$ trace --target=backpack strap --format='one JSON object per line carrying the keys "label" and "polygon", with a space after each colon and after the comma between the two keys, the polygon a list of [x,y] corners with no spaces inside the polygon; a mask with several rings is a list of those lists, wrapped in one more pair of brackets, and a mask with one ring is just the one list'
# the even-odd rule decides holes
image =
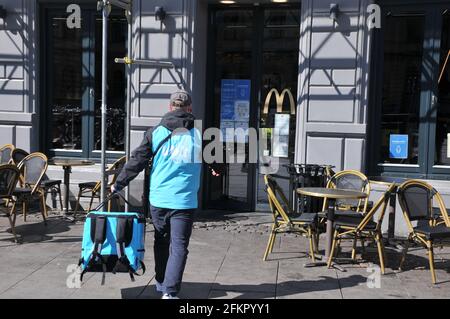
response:
{"label": "backpack strap", "polygon": [[[125,248],[129,246],[132,240],[133,228],[133,218],[127,217],[129,218],[118,218],[117,222],[116,235],[116,243],[117,253],[118,259],[115,266],[112,271],[113,275],[120,269],[127,269],[129,273],[131,281],[135,282],[134,275],[141,276],[132,269],[130,262],[125,252]],[[139,261],[143,270],[143,273],[145,273],[145,266],[142,261]]]}
{"label": "backpack strap", "polygon": [[162,140],[158,145],[152,155],[151,163],[153,160],[153,159],[157,154],[164,144],[170,140],[173,135],[173,131],[171,131],[171,133]]}
{"label": "backpack strap", "polygon": [[98,216],[91,219],[91,234],[90,232],[92,242],[94,243],[94,247],[89,259],[88,263],[86,267],[83,271],[80,276],[80,280],[82,281],[84,275],[87,271],[100,262],[102,265],[102,269],[103,273],[102,278],[102,285],[104,285],[105,281],[106,268],[106,264],[102,255],[101,254],[102,246],[106,239],[106,216]]}

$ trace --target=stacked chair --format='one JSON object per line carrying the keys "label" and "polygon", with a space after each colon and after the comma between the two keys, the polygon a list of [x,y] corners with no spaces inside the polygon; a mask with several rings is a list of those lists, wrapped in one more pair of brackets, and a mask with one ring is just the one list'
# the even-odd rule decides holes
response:
{"label": "stacked chair", "polygon": [[0,148],[0,165],[9,164],[11,160],[12,153],[15,148],[14,145],[10,144],[6,144]]}
{"label": "stacked chair", "polygon": [[[14,165],[8,164],[0,165],[0,199],[5,201],[9,203],[14,202],[13,192],[19,180],[20,176],[20,172],[18,168]],[[2,210],[4,214],[6,214],[10,224],[12,233],[14,237],[15,242],[17,242],[17,238],[15,230],[15,215],[12,210],[10,210],[8,205],[2,206],[0,208],[0,213]]]}
{"label": "stacked chair", "polygon": [[22,205],[23,217],[25,222],[29,204],[38,199],[41,206],[41,213],[46,224],[47,212],[45,197],[45,193],[41,184],[43,178],[47,170],[48,164],[48,159],[44,154],[36,152],[27,156],[21,161],[17,167],[20,172],[20,177],[19,181],[20,187],[15,188],[12,194],[15,199],[13,203],[12,212],[14,215],[17,205]]}

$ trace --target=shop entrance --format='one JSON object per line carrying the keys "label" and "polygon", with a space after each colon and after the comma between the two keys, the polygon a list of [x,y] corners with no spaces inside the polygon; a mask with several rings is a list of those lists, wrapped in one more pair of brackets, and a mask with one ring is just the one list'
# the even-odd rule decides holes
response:
{"label": "shop entrance", "polygon": [[[275,175],[287,194],[289,194],[289,179],[285,165],[293,163],[295,151],[297,93],[300,25],[300,3],[287,5],[239,7],[214,6],[210,7],[208,78],[206,118],[208,127],[220,128],[223,133],[224,150],[225,158],[244,159],[244,161],[223,164],[223,174],[218,178],[205,173],[205,207],[212,209],[228,209],[238,211],[252,211],[267,202],[267,195],[264,189],[263,173],[270,173]],[[258,140],[264,139],[266,143],[260,143],[258,147],[257,162],[252,162],[250,138],[230,137],[226,130],[231,128],[244,130],[255,129],[258,134]],[[273,142],[273,131],[279,128],[279,137]]]}

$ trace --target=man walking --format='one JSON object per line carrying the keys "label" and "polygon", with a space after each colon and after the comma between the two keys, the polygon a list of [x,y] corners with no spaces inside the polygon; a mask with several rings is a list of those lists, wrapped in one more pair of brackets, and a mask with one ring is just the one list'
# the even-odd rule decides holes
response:
{"label": "man walking", "polygon": [[153,155],[153,162],[150,175],[150,210],[153,223],[155,229],[154,250],[156,281],[157,290],[163,294],[163,299],[177,299],[188,254],[188,247],[193,225],[194,212],[198,205],[197,195],[200,183],[201,165],[201,152],[202,142],[201,133],[194,126],[194,117],[192,113],[192,103],[190,95],[183,90],[170,95],[170,112],[163,117],[159,125],[147,131],[143,141],[139,147],[133,151],[130,159],[123,169],[112,189],[113,192],[120,191],[143,170],[147,167],[149,160]]}

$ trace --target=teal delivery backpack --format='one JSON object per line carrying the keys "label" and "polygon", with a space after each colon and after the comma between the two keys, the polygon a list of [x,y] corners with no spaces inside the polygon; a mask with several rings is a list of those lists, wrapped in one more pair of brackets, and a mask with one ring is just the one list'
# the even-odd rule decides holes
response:
{"label": "teal delivery backpack", "polygon": [[[84,227],[81,256],[79,263],[82,271],[80,276],[81,282],[86,272],[103,272],[102,285],[104,285],[105,279],[105,273],[109,272],[114,274],[119,273],[129,273],[131,280],[134,281],[134,276],[145,274],[145,266],[143,262],[145,250],[145,236],[146,220],[142,214],[133,213],[96,212],[115,196],[120,196],[125,200],[118,192],[111,195],[100,205],[87,215]],[[142,273],[138,275],[138,271],[142,271]]]}

